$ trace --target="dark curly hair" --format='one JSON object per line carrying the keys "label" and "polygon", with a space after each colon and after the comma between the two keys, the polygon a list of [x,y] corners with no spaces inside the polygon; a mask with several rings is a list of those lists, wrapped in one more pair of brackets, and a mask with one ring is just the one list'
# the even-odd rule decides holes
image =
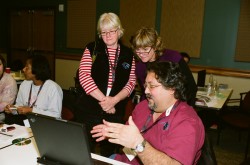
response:
{"label": "dark curly hair", "polygon": [[185,86],[186,82],[185,77],[181,72],[178,64],[166,61],[164,61],[159,62],[153,62],[148,64],[147,67],[147,72],[154,72],[156,76],[157,81],[163,85],[166,89],[171,89],[175,90],[174,97],[179,100],[186,101],[187,99],[186,92],[186,88]]}
{"label": "dark curly hair", "polygon": [[34,54],[30,56],[29,56],[27,60],[30,60],[30,62],[32,66],[32,74],[34,74],[35,75],[37,80],[40,80],[44,82],[45,81],[49,79],[50,79],[51,75],[51,71],[50,68],[49,63],[46,57],[43,56],[38,54]]}

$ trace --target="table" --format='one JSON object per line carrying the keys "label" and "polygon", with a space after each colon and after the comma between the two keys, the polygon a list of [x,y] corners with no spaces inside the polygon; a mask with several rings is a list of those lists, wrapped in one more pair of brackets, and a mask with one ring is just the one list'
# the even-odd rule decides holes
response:
{"label": "table", "polygon": [[[11,143],[7,142],[0,141],[0,164],[3,165],[13,165],[17,164],[34,165],[38,164],[37,161],[37,157],[40,157],[39,152],[37,148],[35,140],[33,136],[30,128],[25,127],[21,126],[16,126],[15,124],[15,126],[27,131],[26,132],[24,131],[23,133],[23,137],[28,138],[32,141],[31,142],[30,144],[20,146],[16,145],[11,145],[9,144]],[[111,159],[92,153],[91,152],[91,157],[94,159],[98,160],[112,164],[119,165],[129,165],[125,163],[124,163]]]}
{"label": "table", "polygon": [[[214,129],[218,129],[217,128],[220,123],[220,113],[223,111],[221,111],[226,102],[230,97],[233,91],[234,90],[230,88],[224,89],[220,89],[216,95],[209,96],[206,91],[205,88],[198,88],[198,90],[196,96],[197,100],[195,104],[196,107],[195,108],[204,125],[206,129],[210,128]],[[205,100],[208,99],[207,101]]]}
{"label": "table", "polygon": [[213,109],[218,110],[222,109],[222,108],[226,102],[230,97],[233,91],[233,89],[231,88],[223,89],[219,89],[219,90],[216,94],[212,95],[207,95],[205,88],[198,88],[198,90],[196,96],[197,100],[195,104],[197,108],[198,107]]}

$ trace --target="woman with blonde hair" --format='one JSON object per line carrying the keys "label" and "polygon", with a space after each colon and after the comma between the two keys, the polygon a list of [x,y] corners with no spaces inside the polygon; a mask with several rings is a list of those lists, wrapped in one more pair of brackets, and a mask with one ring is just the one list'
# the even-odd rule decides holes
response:
{"label": "woman with blonde hair", "polygon": [[[161,38],[155,29],[146,27],[142,27],[144,28],[139,29],[132,38],[131,41],[132,47],[135,53],[139,58],[140,60],[136,65],[136,75],[141,91],[144,91],[144,86],[146,75],[146,67],[148,63],[151,63],[157,61],[168,61],[176,63],[178,63],[180,67],[181,71],[185,77],[187,82],[186,84],[187,88],[187,103],[192,106],[196,105],[195,104],[195,101],[197,89],[196,83],[193,77],[192,73],[187,64],[183,59],[179,52],[172,50],[164,48]],[[145,99],[145,94],[143,93],[141,97],[141,101]]]}
{"label": "woman with blonde hair", "polygon": [[[124,123],[123,119],[125,114],[125,109],[128,99],[134,88],[135,84],[135,64],[132,50],[121,43],[120,39],[123,35],[124,31],[119,18],[115,13],[105,13],[100,16],[97,27],[97,30],[99,38],[97,41],[89,43],[85,48],[79,67],[79,80],[84,91],[81,102],[81,108],[78,115],[78,120],[85,123],[91,143],[91,151],[94,152],[95,145],[95,141],[91,136],[90,131],[94,126],[102,123],[103,119],[118,123]],[[115,144],[111,145],[108,142],[104,141],[100,143],[100,151],[102,156],[109,156],[114,153],[117,148]]]}

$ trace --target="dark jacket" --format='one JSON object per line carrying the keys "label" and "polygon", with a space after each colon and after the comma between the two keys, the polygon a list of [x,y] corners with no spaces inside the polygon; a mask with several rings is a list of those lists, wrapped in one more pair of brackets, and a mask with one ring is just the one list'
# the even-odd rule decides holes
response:
{"label": "dark jacket", "polygon": [[[187,91],[186,96],[187,94],[187,103],[192,106],[196,105],[195,104],[196,97],[197,87],[196,83],[194,79],[191,71],[187,64],[183,59],[179,52],[172,50],[166,49],[163,54],[158,60],[159,61],[170,61],[176,63],[178,63],[180,67],[180,69],[182,73],[185,77],[187,82],[186,87]],[[137,79],[143,94],[141,97],[141,101],[145,99],[144,89],[144,85],[146,76],[146,67],[147,63],[144,63],[140,61],[141,62],[136,63],[136,69],[135,71]]]}
{"label": "dark jacket", "polygon": [[[108,84],[109,66],[109,61],[108,56],[106,52],[106,46],[102,40],[97,43],[93,42],[88,44],[86,47],[89,49],[92,57],[93,63],[91,72],[91,76],[100,90],[105,94],[106,94]],[[120,53],[118,58],[117,65],[115,72],[115,78],[112,89],[111,88],[110,96],[114,96],[122,90],[127,83],[129,79],[133,59],[133,55],[132,50],[125,46],[119,42],[120,46]],[[84,111],[85,115],[97,116],[101,114],[104,119],[109,116],[116,116],[123,119],[125,112],[125,106],[127,102],[127,99],[122,100],[115,105],[116,113],[114,114],[106,114],[102,109],[97,100],[91,96],[84,93],[83,95],[82,104],[84,107]]]}

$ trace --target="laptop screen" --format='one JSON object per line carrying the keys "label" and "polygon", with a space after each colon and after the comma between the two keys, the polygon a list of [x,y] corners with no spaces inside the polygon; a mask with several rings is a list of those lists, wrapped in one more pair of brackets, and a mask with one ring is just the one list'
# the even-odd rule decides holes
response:
{"label": "laptop screen", "polygon": [[34,137],[41,157],[39,160],[40,161],[45,164],[53,164],[45,162],[56,162],[57,164],[86,165],[92,165],[93,163],[90,153],[89,146],[85,126],[82,124],[77,123],[54,118],[38,114],[31,113],[27,115]]}

